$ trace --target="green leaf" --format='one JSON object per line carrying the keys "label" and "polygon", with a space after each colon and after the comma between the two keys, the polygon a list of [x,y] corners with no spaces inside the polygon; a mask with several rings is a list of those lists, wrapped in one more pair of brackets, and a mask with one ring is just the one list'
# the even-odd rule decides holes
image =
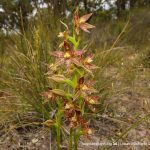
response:
{"label": "green leaf", "polygon": [[54,89],[52,90],[51,91],[51,92],[57,95],[62,96],[66,96],[66,92],[62,90],[58,89]]}
{"label": "green leaf", "polygon": [[62,83],[66,83],[70,86],[74,88],[75,88],[76,85],[74,85],[74,82],[69,79],[68,80],[65,76],[61,75],[54,75],[51,77],[48,78],[51,79],[55,81],[55,82]]}
{"label": "green leaf", "polygon": [[67,93],[64,91],[60,89],[55,89],[51,90],[51,92],[57,95],[65,97],[69,100],[72,100],[72,96],[73,98],[72,94],[68,93]]}
{"label": "green leaf", "polygon": [[66,97],[69,101],[72,101],[72,97],[73,97],[69,92],[68,94],[67,92]]}
{"label": "green leaf", "polygon": [[81,70],[76,67],[76,70],[79,75],[82,76],[84,75],[84,71]]}
{"label": "green leaf", "polygon": [[72,81],[68,79],[66,79],[65,82],[72,87],[75,88],[75,86],[73,82],[74,81]]}
{"label": "green leaf", "polygon": [[74,75],[73,80],[72,78],[73,85],[74,83],[74,88],[76,88],[78,80],[77,82],[77,75]]}

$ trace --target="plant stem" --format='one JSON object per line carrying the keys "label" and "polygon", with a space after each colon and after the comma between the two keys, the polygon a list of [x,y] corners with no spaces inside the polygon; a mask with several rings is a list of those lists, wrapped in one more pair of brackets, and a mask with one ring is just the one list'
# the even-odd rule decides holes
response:
{"label": "plant stem", "polygon": [[73,147],[72,142],[73,131],[72,127],[70,130],[69,143],[69,150],[72,150]]}
{"label": "plant stem", "polygon": [[57,119],[56,117],[57,123],[56,129],[57,137],[57,149],[60,150],[60,143],[61,133],[60,132],[61,128],[61,124],[62,112],[62,106],[61,101],[59,104],[58,102],[58,106]]}
{"label": "plant stem", "polygon": [[75,149],[73,150],[77,150],[78,144],[78,138],[76,134],[76,130],[75,128],[73,133],[75,134],[73,134],[74,138],[74,143]]}
{"label": "plant stem", "polygon": [[60,150],[60,125],[58,125],[56,131],[57,129],[57,149]]}

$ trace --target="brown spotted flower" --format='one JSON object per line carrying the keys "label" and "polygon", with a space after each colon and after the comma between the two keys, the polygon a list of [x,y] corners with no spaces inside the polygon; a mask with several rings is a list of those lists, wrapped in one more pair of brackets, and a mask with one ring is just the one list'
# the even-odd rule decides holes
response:
{"label": "brown spotted flower", "polygon": [[90,55],[85,58],[82,58],[81,62],[82,61],[83,62],[83,66],[85,70],[93,75],[92,70],[93,72],[93,70],[98,68],[96,65],[92,64],[94,56],[93,54]]}
{"label": "brown spotted flower", "polygon": [[63,38],[67,39],[68,34],[67,31],[63,31],[65,32],[59,32],[58,36],[59,38]]}
{"label": "brown spotted flower", "polygon": [[59,32],[58,37],[60,38],[64,38],[66,40],[68,36],[69,32],[69,28],[68,28],[67,24],[63,23],[65,22],[60,21],[62,25],[65,25],[63,26],[67,29],[65,30],[67,31]]}
{"label": "brown spotted flower", "polygon": [[83,50],[72,50],[70,46],[67,41],[64,41],[64,51],[55,51],[50,54],[54,56],[55,56],[58,61],[60,65],[65,64],[66,64],[67,67],[70,67],[71,64],[74,64],[78,66],[81,66],[80,59],[82,55],[87,51]]}
{"label": "brown spotted flower", "polygon": [[88,105],[92,105],[99,104],[98,99],[99,101],[99,97],[97,96],[87,96],[86,98],[85,96],[85,101],[86,101]]}
{"label": "brown spotted flower", "polygon": [[68,103],[65,103],[64,109],[64,113],[66,120],[67,118],[67,123],[70,128],[76,128],[76,127],[81,125],[81,120],[80,122],[81,118],[80,120],[81,116],[81,112],[80,108],[76,105],[72,103],[66,102]]}
{"label": "brown spotted flower", "polygon": [[40,94],[46,99],[44,99],[44,103],[50,102],[49,101],[50,99],[53,100],[55,99],[55,95],[50,91],[53,89],[49,88],[51,89],[47,91]]}
{"label": "brown spotted flower", "polygon": [[76,10],[73,17],[73,21],[75,28],[76,33],[79,34],[79,29],[83,30],[84,31],[89,33],[90,31],[88,29],[94,28],[96,27],[88,23],[86,23],[92,15],[92,13],[85,15],[81,17],[79,17],[78,9],[76,9]]}
{"label": "brown spotted flower", "polygon": [[62,90],[58,89],[54,89],[50,88],[51,89],[47,91],[42,93],[41,95],[45,98],[45,99],[44,103],[49,102],[49,100],[53,101],[54,100],[58,97],[66,97],[66,93]]}
{"label": "brown spotted flower", "polygon": [[83,99],[85,103],[88,107],[90,110],[95,111],[95,110],[92,105],[96,105],[99,104],[99,97],[91,94],[96,93],[97,93],[97,89],[96,91],[93,87],[95,83],[95,81],[91,80],[90,80],[86,83],[85,84],[84,77],[81,77],[78,82],[78,86],[77,84],[75,95],[73,97],[73,101],[75,101],[79,99],[80,98],[82,98]]}
{"label": "brown spotted flower", "polygon": [[79,90],[83,95],[95,93],[98,91],[94,89],[93,86],[95,83],[95,81],[91,80],[89,80],[86,84],[84,80],[85,80],[84,77],[81,77],[78,82],[78,84],[76,88],[76,94]]}

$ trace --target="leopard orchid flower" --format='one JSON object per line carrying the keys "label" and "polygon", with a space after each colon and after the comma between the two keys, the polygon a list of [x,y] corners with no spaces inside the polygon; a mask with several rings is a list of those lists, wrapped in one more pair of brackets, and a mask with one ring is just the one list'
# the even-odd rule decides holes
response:
{"label": "leopard orchid flower", "polygon": [[78,84],[76,88],[76,94],[78,91],[82,91],[80,92],[88,94],[97,93],[97,89],[96,91],[92,86],[96,83],[94,82],[96,81],[90,80],[86,83],[84,81],[84,77],[81,77],[78,82]]}
{"label": "leopard orchid flower", "polygon": [[74,64],[78,66],[82,65],[81,64],[80,62],[81,56],[87,51],[83,50],[72,50],[70,47],[70,46],[67,41],[64,41],[64,51],[55,51],[50,54],[53,55],[57,60],[58,58],[58,63],[60,60],[61,64],[60,62],[61,66],[62,64],[66,64],[67,67],[70,67],[72,63],[73,64]]}
{"label": "leopard orchid flower", "polygon": [[79,29],[80,29],[86,32],[90,33],[89,29],[95,28],[96,27],[88,23],[86,23],[92,15],[92,13],[85,15],[84,15],[81,17],[79,17],[78,9],[76,9],[76,10],[73,17],[73,21],[75,28],[76,33],[79,34]]}

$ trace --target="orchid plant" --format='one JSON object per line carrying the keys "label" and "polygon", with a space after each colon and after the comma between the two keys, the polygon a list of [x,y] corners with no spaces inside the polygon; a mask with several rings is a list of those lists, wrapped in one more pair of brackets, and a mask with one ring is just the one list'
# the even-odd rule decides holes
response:
{"label": "orchid plant", "polygon": [[77,149],[78,141],[81,135],[87,135],[92,134],[92,130],[89,127],[89,123],[86,117],[86,113],[90,111],[95,112],[95,105],[99,104],[99,97],[95,94],[97,94],[97,90],[93,88],[95,81],[91,79],[94,77],[93,70],[97,68],[93,63],[92,65],[94,54],[86,55],[87,50],[84,48],[79,50],[80,40],[80,34],[81,30],[90,33],[89,29],[96,28],[87,22],[92,15],[92,13],[79,17],[78,9],[77,8],[73,16],[73,24],[74,28],[73,29],[72,36],[68,26],[65,23],[61,22],[64,26],[66,30],[64,32],[60,32],[58,36],[60,38],[63,40],[59,47],[60,49],[53,52],[50,54],[55,58],[55,62],[49,66],[48,78],[53,82],[54,87],[43,93],[42,94],[45,100],[44,103],[50,103],[51,108],[55,112],[53,117],[43,123],[45,125],[50,127],[53,126],[56,128],[58,150],[60,150],[61,129],[67,128],[69,131],[70,149]]}

